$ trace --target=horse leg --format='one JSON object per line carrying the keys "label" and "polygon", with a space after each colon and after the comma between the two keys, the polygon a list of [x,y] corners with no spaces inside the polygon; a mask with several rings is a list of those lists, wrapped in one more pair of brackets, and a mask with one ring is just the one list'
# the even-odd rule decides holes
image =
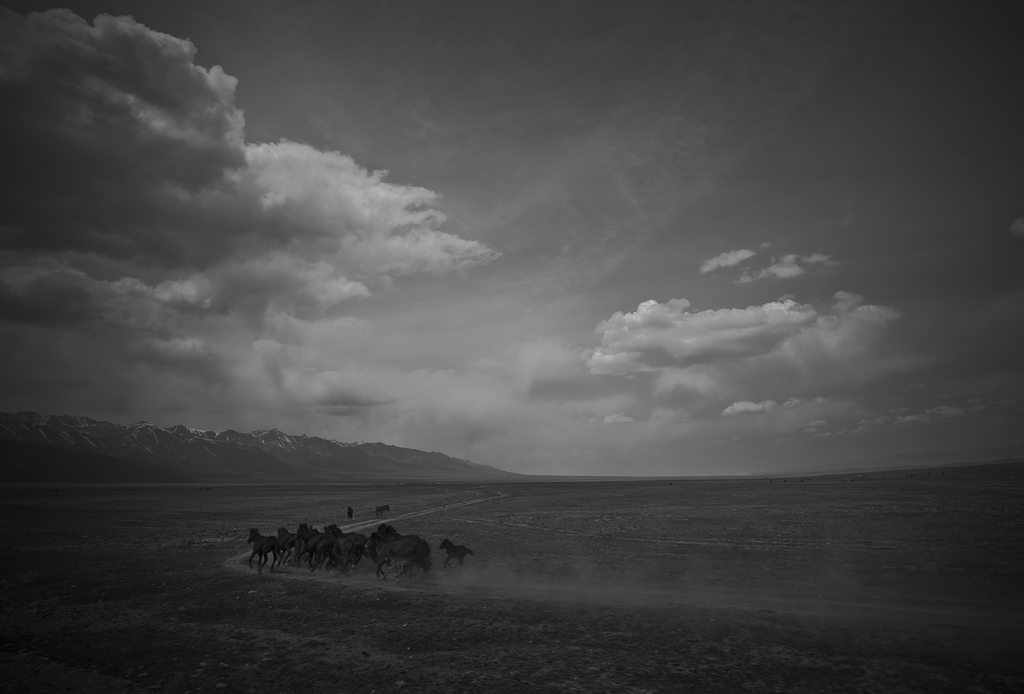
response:
{"label": "horse leg", "polygon": [[257,554],[257,550],[254,546],[254,548],[251,555],[250,556],[248,564],[250,569],[252,568],[252,558]]}

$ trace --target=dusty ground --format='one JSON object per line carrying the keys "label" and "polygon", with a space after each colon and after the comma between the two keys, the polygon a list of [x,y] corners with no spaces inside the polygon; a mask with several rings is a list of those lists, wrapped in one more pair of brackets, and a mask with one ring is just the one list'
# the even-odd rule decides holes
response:
{"label": "dusty ground", "polygon": [[[41,488],[0,490],[0,516],[10,546],[0,584],[0,689],[14,691],[319,692],[425,691],[736,692],[989,692],[1024,691],[1024,545],[1021,541],[1024,497],[1021,481],[914,479],[857,483],[730,481],[313,487]],[[255,525],[266,533],[304,521],[345,525],[344,507],[357,508],[356,524],[373,523],[372,506],[389,502],[397,529],[422,534],[436,547],[443,536],[475,549],[462,572],[443,571],[437,550],[434,570],[418,581],[376,581],[367,562],[345,576],[289,567],[260,575],[247,568],[246,530]]]}

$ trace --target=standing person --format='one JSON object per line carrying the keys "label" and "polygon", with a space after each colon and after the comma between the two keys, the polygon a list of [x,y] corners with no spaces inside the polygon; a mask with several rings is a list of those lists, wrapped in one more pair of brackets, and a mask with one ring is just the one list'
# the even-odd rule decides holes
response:
{"label": "standing person", "polygon": [[347,510],[347,516],[349,520],[352,520],[353,518],[354,511],[352,507],[348,505]]}

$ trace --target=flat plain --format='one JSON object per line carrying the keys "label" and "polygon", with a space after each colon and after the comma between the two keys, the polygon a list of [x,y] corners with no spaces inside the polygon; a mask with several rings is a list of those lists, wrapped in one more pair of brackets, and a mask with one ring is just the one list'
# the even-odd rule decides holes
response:
{"label": "flat plain", "polygon": [[[1018,477],[832,477],[821,478],[538,482],[498,484],[423,484],[288,486],[11,487],[0,489],[0,511],[8,550],[0,585],[0,660],[6,673],[2,686],[18,691],[311,692],[525,692],[1024,692],[1024,482]],[[247,528],[269,533],[301,523],[375,527],[374,505],[390,503],[389,523],[427,538],[434,549],[434,570],[417,579],[377,581],[368,559],[346,575],[289,566],[260,574],[248,568]],[[437,545],[444,536],[475,551],[459,572],[444,569]],[[346,505],[356,509],[355,521],[345,519]]]}

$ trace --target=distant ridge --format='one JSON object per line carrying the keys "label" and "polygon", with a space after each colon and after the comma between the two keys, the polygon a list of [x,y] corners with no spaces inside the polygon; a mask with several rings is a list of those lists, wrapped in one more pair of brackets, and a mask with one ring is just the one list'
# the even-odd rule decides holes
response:
{"label": "distant ridge", "polygon": [[186,483],[195,481],[193,477],[165,465],[115,457],[92,451],[73,450],[0,438],[0,458],[3,462],[4,481],[10,483]]}
{"label": "distant ridge", "polygon": [[784,470],[765,474],[772,475],[812,475],[883,471],[888,470],[910,470],[920,468],[932,468],[954,466],[966,466],[988,464],[997,461],[1005,461],[1024,460],[1024,444],[1017,445],[940,451],[933,450],[912,452],[881,457],[860,459],[837,463],[810,470]]}
{"label": "distant ridge", "polygon": [[[0,467],[9,477],[17,466],[20,476],[36,474],[43,481],[56,481],[63,474],[68,482],[92,469],[100,478],[81,481],[120,481],[106,478],[120,475],[126,481],[140,481],[155,476],[152,481],[280,481],[445,480],[473,480],[510,478],[516,475],[495,468],[435,452],[427,452],[379,443],[348,443],[313,436],[288,434],[277,429],[255,430],[251,432],[201,430],[181,424],[163,428],[142,421],[124,425],[79,416],[20,413],[0,413]],[[34,472],[25,460],[47,461]],[[15,442],[35,448],[16,447]]]}

